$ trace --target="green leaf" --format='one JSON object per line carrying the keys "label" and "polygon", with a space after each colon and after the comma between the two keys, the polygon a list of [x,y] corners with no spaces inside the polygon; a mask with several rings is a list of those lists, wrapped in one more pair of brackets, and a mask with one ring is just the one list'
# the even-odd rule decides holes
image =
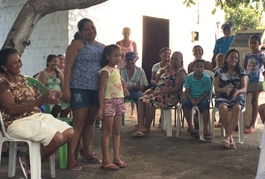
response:
{"label": "green leaf", "polygon": [[216,13],[217,9],[215,8],[214,8],[211,13],[214,14]]}

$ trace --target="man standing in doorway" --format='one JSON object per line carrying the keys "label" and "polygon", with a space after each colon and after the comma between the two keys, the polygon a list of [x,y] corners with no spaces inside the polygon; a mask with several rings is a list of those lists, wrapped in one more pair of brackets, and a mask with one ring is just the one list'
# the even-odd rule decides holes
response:
{"label": "man standing in doorway", "polygon": [[224,34],[224,36],[216,40],[215,46],[213,52],[214,53],[212,59],[213,68],[215,68],[216,64],[215,59],[217,55],[221,53],[222,54],[226,54],[234,38],[234,35],[232,35],[232,24],[227,22],[228,23],[224,23],[221,27]]}

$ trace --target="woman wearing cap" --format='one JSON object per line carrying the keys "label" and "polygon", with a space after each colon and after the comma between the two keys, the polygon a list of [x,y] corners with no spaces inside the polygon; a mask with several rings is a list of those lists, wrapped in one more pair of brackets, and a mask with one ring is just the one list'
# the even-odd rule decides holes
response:
{"label": "woman wearing cap", "polygon": [[234,35],[232,35],[232,24],[230,23],[224,23],[221,28],[222,28],[224,35],[224,36],[220,38],[216,41],[215,46],[213,52],[212,63],[214,68],[216,66],[215,59],[218,53],[226,54],[234,38]]}
{"label": "woman wearing cap", "polygon": [[74,156],[74,152],[81,134],[83,137],[83,151],[82,160],[88,163],[100,164],[101,160],[92,153],[92,145],[94,130],[94,125],[99,107],[98,91],[99,83],[99,77],[98,72],[101,68],[100,63],[104,45],[103,45],[95,40],[97,33],[96,28],[90,19],[84,18],[78,22],[78,26],[79,34],[82,35],[82,39],[73,41],[67,48],[66,53],[66,61],[64,73],[65,78],[63,92],[63,100],[70,103],[73,113],[73,121],[74,135],[68,146],[68,169],[73,170],[81,170],[82,168],[77,162]]}

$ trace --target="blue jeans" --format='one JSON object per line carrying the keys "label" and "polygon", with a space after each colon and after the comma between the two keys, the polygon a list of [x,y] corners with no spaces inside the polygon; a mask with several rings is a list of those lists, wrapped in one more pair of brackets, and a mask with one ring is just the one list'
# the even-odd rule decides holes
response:
{"label": "blue jeans", "polygon": [[144,92],[136,91],[130,92],[132,91],[128,92],[130,93],[130,95],[125,97],[124,100],[132,100],[135,102],[137,109],[138,107],[138,99],[146,94],[142,93]]}
{"label": "blue jeans", "polygon": [[[205,97],[204,99],[200,101],[197,105],[201,113],[206,109],[209,109],[209,102]],[[190,110],[192,109],[192,104],[190,100],[191,99],[185,98],[183,102],[182,103],[182,109],[185,109],[186,108]]]}
{"label": "blue jeans", "polygon": [[70,104],[72,109],[81,108],[89,107],[93,106],[95,107],[99,107],[98,91],[92,90],[85,90],[81,89],[71,88],[70,91],[71,91],[71,95]]}

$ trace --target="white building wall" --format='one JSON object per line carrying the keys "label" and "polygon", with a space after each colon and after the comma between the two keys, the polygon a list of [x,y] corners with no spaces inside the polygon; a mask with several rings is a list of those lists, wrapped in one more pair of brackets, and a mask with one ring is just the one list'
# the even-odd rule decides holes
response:
{"label": "white building wall", "polygon": [[[223,21],[223,12],[220,12],[215,15],[210,14],[214,7],[214,0],[209,1],[197,0],[196,5],[187,8],[182,4],[182,0],[178,1],[174,0],[145,0],[140,3],[134,3],[139,1],[129,0],[111,0],[88,9],[64,11],[50,14],[41,19],[34,30],[31,36],[31,45],[26,48],[22,57],[24,64],[22,71],[23,74],[32,75],[45,68],[47,54],[55,54],[64,53],[68,44],[70,43],[77,29],[77,24],[79,20],[85,17],[90,19],[94,22],[97,29],[97,35],[96,40],[106,45],[115,43],[123,38],[122,33],[123,27],[127,26],[131,28],[131,39],[136,41],[140,57],[136,64],[140,67],[142,63],[141,59],[142,49],[142,20],[143,16],[149,16],[168,19],[170,20],[170,42],[169,47],[174,51],[182,51],[184,58],[185,69],[193,59],[192,52],[192,47],[197,44],[201,45],[204,50],[204,54],[203,58],[209,61],[211,60],[212,53],[215,40],[216,26],[216,22]],[[26,0],[0,0],[1,5],[0,10],[1,14],[0,23],[4,25],[0,27],[0,46],[3,43],[15,19]],[[199,42],[191,42],[191,31],[199,31]],[[198,8],[200,15],[198,24]]]}
{"label": "white building wall", "polygon": [[[46,59],[49,54],[53,54],[57,55],[60,53],[65,53],[65,50],[68,44],[68,28],[67,30],[68,22],[68,11],[63,11],[59,12],[53,13],[42,18],[38,23],[30,37],[31,45],[26,48],[22,56],[23,65],[21,74],[33,75],[42,70],[46,67]],[[25,4],[26,0],[0,0],[0,15],[1,13],[0,22],[1,23],[0,30],[0,45],[2,46],[10,29],[24,4]]]}
{"label": "white building wall", "polygon": [[[84,17],[90,18],[94,22],[97,29],[97,40],[106,45],[113,43],[115,43],[123,38],[122,31],[123,27],[127,26],[131,28],[131,39],[136,41],[140,58],[137,62],[138,67],[142,65],[141,57],[142,51],[142,19],[143,15],[146,16],[169,19],[170,21],[170,43],[169,47],[174,51],[181,51],[185,59],[185,68],[194,58],[192,55],[192,47],[197,44],[202,46],[204,50],[203,58],[206,60],[211,61],[212,53],[216,37],[216,22],[223,22],[224,15],[222,11],[219,10],[214,16],[211,13],[215,6],[215,1],[211,1],[197,0],[196,5],[187,8],[181,3],[184,1],[168,0],[164,0],[161,4],[161,0],[145,0],[140,3],[134,3],[137,1],[129,0],[112,0],[84,10],[73,10],[69,12],[69,43],[72,39],[74,34],[77,30],[77,22]],[[199,42],[191,42],[191,31],[199,31]]]}

